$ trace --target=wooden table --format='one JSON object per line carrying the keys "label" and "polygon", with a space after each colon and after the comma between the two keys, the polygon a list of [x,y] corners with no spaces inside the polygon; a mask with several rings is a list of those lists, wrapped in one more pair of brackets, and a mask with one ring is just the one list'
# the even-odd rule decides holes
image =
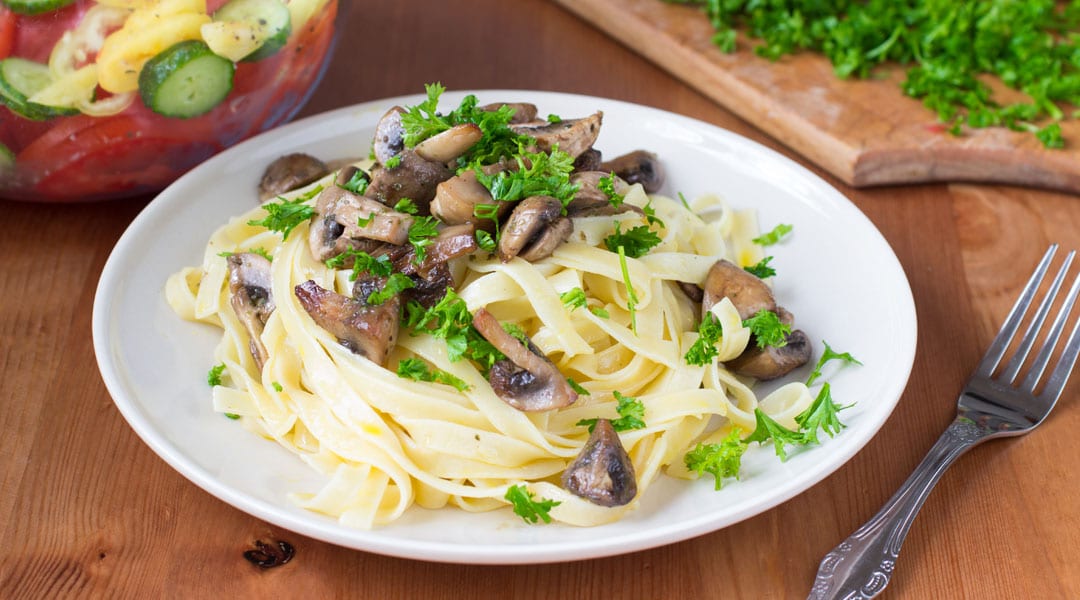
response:
{"label": "wooden table", "polygon": [[[878,509],[902,482],[953,416],[955,397],[1048,242],[1080,248],[1080,198],[1033,190],[981,185],[942,185],[856,190],[831,181],[882,230],[907,272],[917,305],[919,346],[909,385],[892,417],[867,447],[831,477],[773,510],[707,536],[615,558],[535,566],[464,566],[397,559],[345,549],[283,531],[218,501],[176,473],[139,440],[115,409],[97,371],[90,334],[91,308],[97,279],[113,244],[150,198],[69,207],[0,202],[4,231],[0,239],[0,533],[7,547],[0,558],[0,596],[17,598],[92,597],[585,598],[805,598],[821,556]],[[372,0],[354,8],[334,61],[304,115],[357,102],[418,91],[424,82],[440,80],[452,89],[529,88],[598,95],[664,108],[720,125],[794,156],[783,147],[557,6],[540,0],[435,2]],[[1080,447],[1074,432],[1080,429],[1079,376],[1071,382],[1056,413],[1033,435],[981,446],[965,457],[937,487],[912,529],[886,598],[1080,598]],[[285,539],[297,548],[296,559],[279,569],[259,570],[241,556],[256,540]]]}

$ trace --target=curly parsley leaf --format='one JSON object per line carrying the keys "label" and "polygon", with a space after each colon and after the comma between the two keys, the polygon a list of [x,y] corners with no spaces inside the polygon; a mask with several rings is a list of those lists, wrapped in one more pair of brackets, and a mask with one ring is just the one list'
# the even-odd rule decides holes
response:
{"label": "curly parsley leaf", "polygon": [[587,297],[583,289],[579,287],[575,287],[560,294],[560,300],[571,312],[576,309],[582,307],[587,306]]}
{"label": "curly parsley leaf", "polygon": [[707,312],[698,327],[698,338],[683,357],[689,365],[703,366],[712,363],[719,353],[715,345],[722,337],[723,333],[721,323],[711,312]]}
{"label": "curly parsley leaf", "polygon": [[321,191],[323,187],[316,187],[314,190],[292,200],[281,199],[281,202],[264,204],[263,207],[267,213],[266,217],[260,220],[249,220],[247,224],[253,226],[261,226],[273,231],[282,232],[283,239],[287,239],[290,232],[297,226],[313,217],[316,211],[307,202]]}
{"label": "curly parsley leaf", "polygon": [[624,201],[624,195],[618,193],[615,189],[615,175],[613,171],[612,173],[600,177],[598,181],[598,189],[607,196],[609,203],[616,208],[620,207]]}
{"label": "curly parsley leaf", "polygon": [[655,225],[666,229],[666,225],[663,220],[656,216],[655,208],[652,205],[652,200],[651,197],[642,210],[646,218],[647,223],[651,226]]}
{"label": "curly parsley leaf", "polygon": [[661,238],[646,225],[634,227],[625,232],[621,231],[621,223],[616,220],[614,233],[604,238],[603,242],[609,251],[618,252],[621,247],[625,255],[634,258],[639,258],[661,243]]}
{"label": "curly parsley leaf", "polygon": [[529,523],[535,524],[542,520],[546,523],[551,523],[549,512],[552,508],[562,503],[560,502],[542,498],[537,501],[524,485],[513,485],[508,488],[504,498],[512,504],[514,513]]}
{"label": "curly parsley leaf", "polygon": [[418,104],[405,109],[401,116],[402,125],[404,132],[403,138],[405,146],[411,147],[428,138],[451,128],[451,123],[444,117],[438,114],[438,106],[439,98],[446,89],[440,82],[424,85],[428,97]]}
{"label": "curly parsley leaf", "polygon": [[710,444],[700,443],[692,450],[684,455],[684,463],[688,469],[695,472],[700,476],[706,473],[713,475],[715,484],[715,490],[721,490],[723,479],[733,477],[738,478],[741,465],[741,459],[748,445],[740,439],[741,432],[738,428],[734,428],[720,443]]}
{"label": "curly parsley leaf", "polygon": [[793,230],[793,226],[789,224],[779,224],[770,231],[757,237],[752,239],[752,242],[762,246],[769,246],[777,244],[781,241]]}
{"label": "curly parsley leaf", "polygon": [[806,443],[819,443],[818,430],[822,430],[831,437],[832,437],[846,426],[841,423],[836,413],[852,405],[839,406],[832,400],[830,383],[824,383],[814,401],[806,410],[795,417],[796,422],[805,435]]}
{"label": "curly parsley leaf", "polygon": [[338,186],[356,194],[361,195],[365,193],[370,181],[369,176],[363,170],[357,169],[350,177],[348,181]]}
{"label": "curly parsley leaf", "polygon": [[784,347],[787,343],[787,337],[791,332],[791,326],[783,323],[775,312],[768,310],[762,310],[748,319],[743,320],[743,326],[749,328],[754,337],[759,348],[771,347]]}
{"label": "curly parsley leaf", "polygon": [[415,254],[415,263],[418,264],[425,260],[427,247],[433,242],[433,238],[438,235],[438,219],[432,216],[425,216],[413,220],[408,232],[408,241],[413,247]]}
{"label": "curly parsley leaf", "polygon": [[414,301],[408,302],[404,315],[404,325],[412,330],[411,335],[426,333],[438,339],[443,339],[447,345],[449,358],[452,362],[466,358],[478,363],[484,371],[490,369],[493,364],[506,357],[481,335],[472,324],[472,316],[464,300],[449,288],[443,298],[429,309]]}
{"label": "curly parsley leaf", "polygon": [[[622,431],[645,428],[644,415],[645,408],[642,402],[634,397],[626,396],[615,390],[613,394],[617,402],[617,411],[619,418],[610,420],[612,426],[615,431]],[[586,426],[591,434],[594,430],[599,418],[581,419],[575,425]]]}
{"label": "curly parsley leaf", "polygon": [[405,290],[410,289],[415,287],[415,281],[409,276],[399,272],[395,272],[388,277],[382,288],[369,294],[365,301],[370,305],[380,305],[394,296]]}
{"label": "curly parsley leaf", "polygon": [[801,446],[807,443],[807,436],[802,431],[793,431],[782,426],[758,408],[755,408],[756,427],[753,433],[743,441],[748,442],[758,442],[763,444],[771,438],[776,452],[783,462],[788,458],[784,446],[789,445]]}
{"label": "curly parsley leaf", "polygon": [[366,272],[379,277],[389,277],[393,269],[392,263],[388,255],[382,254],[375,258],[365,251],[349,248],[344,252],[325,261],[326,267],[337,269],[341,268],[351,260],[353,264],[352,271],[349,277],[349,281],[355,281],[361,274]]}
{"label": "curly parsley leaf", "polygon": [[833,360],[840,360],[847,364],[855,364],[859,365],[863,364],[848,352],[839,353],[833,350],[826,341],[823,340],[824,352],[817,362],[806,383],[808,387],[821,376],[824,365]]}
{"label": "curly parsley leaf", "polygon": [[493,236],[489,232],[482,230],[477,230],[475,233],[475,237],[478,247],[485,251],[490,252],[494,251],[497,247],[497,243]]}
{"label": "curly parsley leaf", "polygon": [[393,209],[396,211],[412,215],[418,214],[419,208],[413,200],[409,198],[402,198],[394,205]]}
{"label": "curly parsley leaf", "polygon": [[445,371],[439,369],[431,370],[423,360],[416,358],[407,358],[399,361],[396,372],[399,377],[416,381],[440,383],[451,386],[460,391],[466,391],[471,388],[465,381]]}

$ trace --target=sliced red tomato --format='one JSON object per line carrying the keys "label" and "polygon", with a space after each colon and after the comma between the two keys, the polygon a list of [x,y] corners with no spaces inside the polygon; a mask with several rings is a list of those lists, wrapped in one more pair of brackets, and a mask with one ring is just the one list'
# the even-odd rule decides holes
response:
{"label": "sliced red tomato", "polygon": [[[29,194],[37,199],[79,201],[147,192],[159,189],[220,149],[205,141],[193,140],[177,128],[148,127],[139,119],[127,116],[95,120],[90,127],[65,126],[49,132],[25,148],[16,158],[21,170],[36,182]],[[59,129],[71,132],[63,137]]]}
{"label": "sliced red tomato", "polygon": [[14,45],[15,33],[15,28],[18,17],[4,6],[0,5],[0,61],[10,55]]}

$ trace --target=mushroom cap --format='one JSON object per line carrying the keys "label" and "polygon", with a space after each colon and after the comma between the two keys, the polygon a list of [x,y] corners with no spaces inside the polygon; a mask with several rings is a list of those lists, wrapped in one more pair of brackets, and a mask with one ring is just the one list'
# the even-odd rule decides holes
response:
{"label": "mushroom cap", "polygon": [[254,253],[237,253],[228,256],[227,261],[229,276],[230,304],[249,336],[249,350],[260,372],[269,356],[268,352],[261,340],[265,324],[276,307],[272,291],[271,262],[264,257]]}
{"label": "mushroom cap", "polygon": [[720,259],[711,267],[702,286],[704,291],[702,304],[703,312],[708,312],[712,306],[724,298],[729,298],[743,320],[750,318],[762,310],[776,311],[777,306],[771,289],[759,278],[727,260]]}
{"label": "mushroom cap", "polygon": [[[613,215],[631,211],[640,214],[644,214],[641,208],[625,202],[617,206],[612,205],[610,199],[606,193],[600,189],[600,178],[611,176],[609,172],[594,171],[581,171],[573,173],[570,178],[570,183],[578,186],[578,190],[574,197],[566,207],[567,215],[571,217],[579,217]],[[625,193],[630,186],[616,175],[613,180],[615,191],[619,193]]]}
{"label": "mushroom cap", "polygon": [[485,308],[479,308],[473,316],[473,325],[481,335],[508,358],[495,362],[488,375],[493,391],[502,399],[515,408],[524,411],[542,411],[562,408],[576,401],[578,395],[570,386],[568,381],[548,358],[530,342],[526,345],[505,331],[499,322]]}
{"label": "mushroom cap", "polygon": [[656,154],[643,150],[635,150],[635,151],[622,155],[601,164],[599,170],[613,172],[629,184],[640,183],[648,193],[658,192],[665,180],[665,171]]}
{"label": "mushroom cap", "polygon": [[786,336],[786,344],[782,346],[767,346],[761,349],[755,344],[751,344],[744,352],[734,359],[724,364],[735,373],[755,378],[759,380],[769,380],[778,378],[805,364],[810,360],[812,353],[812,345],[807,335],[801,330],[795,330]]}
{"label": "mushroom cap", "polygon": [[426,160],[439,163],[448,163],[456,159],[464,154],[483,137],[483,133],[479,126],[473,123],[462,123],[426,139],[415,146],[414,151],[417,155]]}
{"label": "mushroom cap", "polygon": [[291,153],[278,158],[270,163],[265,170],[258,186],[260,199],[264,201],[313,182],[331,172],[330,168],[322,161],[312,156],[302,153]]}
{"label": "mushroom cap", "polygon": [[530,196],[517,203],[503,227],[498,247],[498,255],[504,263],[516,256],[525,248],[546,228],[561,215],[563,205],[558,199],[548,196]]}
{"label": "mushroom cap", "polygon": [[429,214],[429,205],[434,197],[438,184],[452,177],[453,173],[444,163],[425,160],[413,150],[407,149],[399,152],[400,162],[393,168],[378,167],[372,170],[370,183],[364,194],[392,208],[401,198],[409,198],[416,204],[421,214]]}
{"label": "mushroom cap", "polygon": [[[482,219],[476,216],[474,211],[478,205],[491,204],[496,203],[488,189],[478,181],[476,171],[467,170],[458,175],[454,176],[438,184],[434,197],[430,204],[430,212],[444,223],[452,225],[471,223],[486,230],[492,230],[495,224],[489,219]],[[498,201],[500,217],[511,209],[512,204]]]}
{"label": "mushroom cap", "polygon": [[633,465],[616,431],[607,419],[598,419],[595,427],[580,453],[564,472],[562,476],[563,487],[572,493],[600,506],[612,507],[625,505],[632,501],[637,493],[636,477]]}
{"label": "mushroom cap", "polygon": [[381,164],[385,164],[390,158],[404,150],[404,129],[401,117],[405,111],[401,106],[393,106],[380,119],[376,127],[373,140],[373,150],[376,160]]}

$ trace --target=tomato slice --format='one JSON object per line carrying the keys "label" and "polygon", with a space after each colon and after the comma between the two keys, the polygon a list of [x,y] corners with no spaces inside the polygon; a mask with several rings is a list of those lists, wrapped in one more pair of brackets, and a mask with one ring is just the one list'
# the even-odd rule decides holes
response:
{"label": "tomato slice", "polygon": [[147,126],[136,117],[97,118],[89,127],[82,127],[81,123],[69,124],[56,128],[29,145],[15,157],[20,170],[36,182],[29,195],[36,199],[78,201],[143,193],[160,189],[189,169],[220,150],[211,143],[192,139],[181,130]]}
{"label": "tomato slice", "polygon": [[18,17],[4,6],[0,5],[0,61],[10,55],[14,45],[15,31],[16,24]]}

